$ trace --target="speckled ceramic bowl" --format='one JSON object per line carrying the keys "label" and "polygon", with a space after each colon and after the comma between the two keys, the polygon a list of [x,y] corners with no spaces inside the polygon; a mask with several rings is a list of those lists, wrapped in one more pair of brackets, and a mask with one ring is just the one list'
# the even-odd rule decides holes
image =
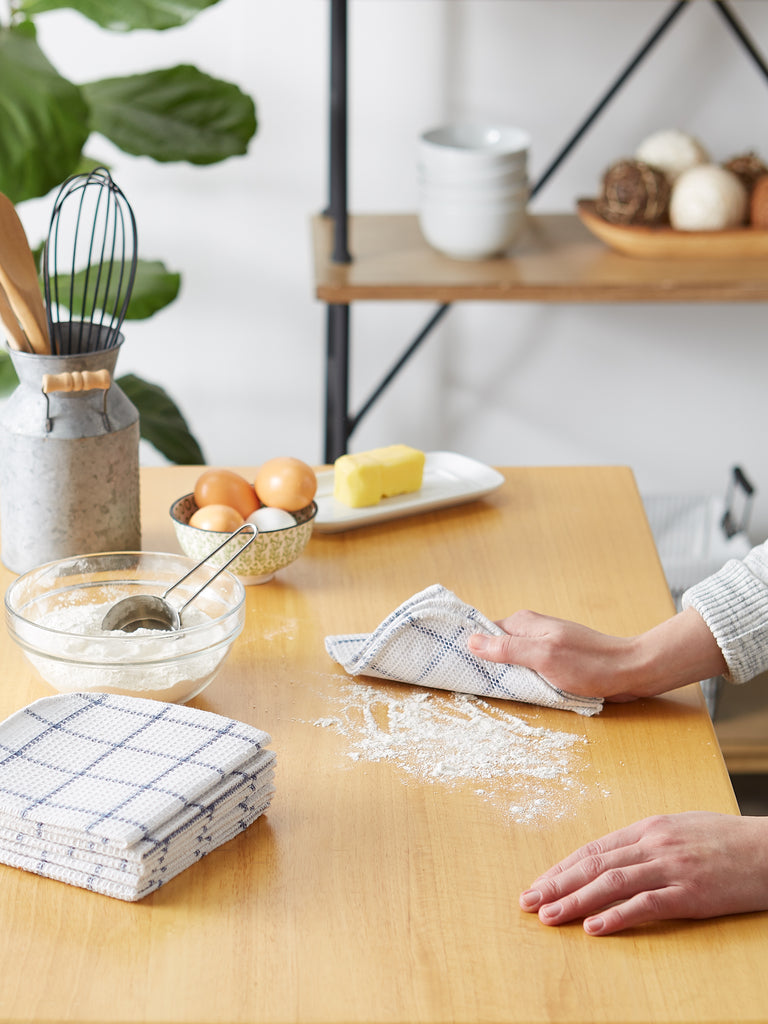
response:
{"label": "speckled ceramic bowl", "polygon": [[[255,540],[228,567],[245,585],[265,583],[272,579],[277,571],[292,563],[300,556],[310,539],[317,510],[315,501],[293,514],[297,521],[296,525],[273,531],[261,531]],[[218,545],[226,534],[216,531],[210,531],[190,526],[189,519],[197,509],[193,493],[181,497],[171,506],[170,513],[178,541],[185,554],[196,560],[204,558]],[[211,559],[210,564],[216,567],[224,564],[244,543],[243,534],[235,538]]]}

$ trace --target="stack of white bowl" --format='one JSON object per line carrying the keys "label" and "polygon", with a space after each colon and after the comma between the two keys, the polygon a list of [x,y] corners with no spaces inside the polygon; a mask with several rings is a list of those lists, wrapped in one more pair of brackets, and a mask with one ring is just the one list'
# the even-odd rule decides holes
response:
{"label": "stack of white bowl", "polygon": [[437,250],[455,259],[476,260],[501,255],[509,249],[524,227],[529,190],[527,162],[530,145],[530,136],[520,128],[486,124],[452,124],[431,129],[421,134],[418,143],[419,223],[426,241]]}

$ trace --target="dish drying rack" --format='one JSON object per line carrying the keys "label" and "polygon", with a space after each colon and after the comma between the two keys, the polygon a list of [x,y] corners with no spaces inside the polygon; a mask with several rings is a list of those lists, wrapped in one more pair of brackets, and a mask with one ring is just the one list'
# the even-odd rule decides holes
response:
{"label": "dish drying rack", "polygon": [[[755,488],[740,466],[733,466],[724,497],[667,495],[643,496],[643,502],[668,585],[678,610],[685,590],[718,570],[731,558],[743,558],[752,547],[747,532]],[[700,682],[710,716],[714,719],[722,677],[716,677]]]}

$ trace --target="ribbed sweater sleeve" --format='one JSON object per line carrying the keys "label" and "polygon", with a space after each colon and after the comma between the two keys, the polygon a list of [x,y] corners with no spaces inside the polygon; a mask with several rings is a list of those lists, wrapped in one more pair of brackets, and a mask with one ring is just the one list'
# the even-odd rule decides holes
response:
{"label": "ribbed sweater sleeve", "polygon": [[768,542],[752,549],[743,560],[730,560],[716,573],[691,587],[683,594],[682,606],[696,609],[709,627],[722,652],[728,667],[728,678],[734,683],[743,683],[768,669]]}

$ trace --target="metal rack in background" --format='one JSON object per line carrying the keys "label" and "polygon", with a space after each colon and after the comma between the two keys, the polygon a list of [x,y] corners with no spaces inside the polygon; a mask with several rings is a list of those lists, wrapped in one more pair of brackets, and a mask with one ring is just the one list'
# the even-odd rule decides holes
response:
{"label": "metal rack in background", "polygon": [[[438,305],[420,332],[405,348],[389,370],[355,413],[350,407],[349,385],[351,331],[349,303],[327,303],[326,328],[325,417],[324,459],[329,463],[348,450],[349,439],[363,418],[441,320],[452,304],[448,302]],[[331,262],[341,265],[352,263],[355,259],[349,243],[348,175],[349,126],[348,121],[349,91],[348,75],[349,47],[348,19],[350,0],[330,0],[330,30],[329,149],[328,204],[324,213],[332,222]],[[630,79],[681,14],[692,6],[689,0],[674,0],[669,9],[562,146],[531,188],[531,198],[535,197],[626,83]],[[726,0],[711,0],[712,4],[763,77],[768,81],[768,65]]]}

